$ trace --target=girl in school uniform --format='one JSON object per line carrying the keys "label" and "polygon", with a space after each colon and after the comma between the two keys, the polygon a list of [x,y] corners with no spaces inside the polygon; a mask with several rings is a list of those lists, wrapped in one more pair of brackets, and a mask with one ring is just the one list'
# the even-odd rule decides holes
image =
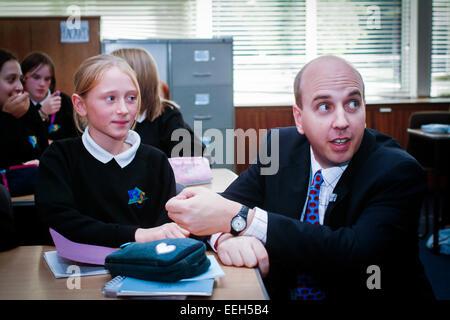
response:
{"label": "girl in school uniform", "polygon": [[49,56],[42,52],[32,52],[24,58],[21,64],[22,72],[24,75],[24,89],[29,93],[31,102],[31,107],[39,116],[39,120],[45,127],[48,133],[48,139],[51,141],[71,137],[77,137],[77,131],[73,119],[73,108],[71,98],[63,92],[55,91],[56,83],[54,63]]}
{"label": "girl in school uniform", "polygon": [[140,95],[139,86],[134,72],[123,59],[110,55],[99,55],[85,60],[80,66],[74,77],[75,89],[72,99],[76,114],[75,123],[83,132],[81,137],[54,141],[41,158],[36,195],[36,203],[39,215],[47,225],[71,240],[76,242],[113,247],[132,241],[143,242],[166,238],[185,237],[190,234],[170,220],[164,207],[168,199],[175,195],[175,182],[172,170],[165,154],[155,148],[141,143],[141,139],[135,131],[131,130],[140,107]]}
{"label": "girl in school uniform", "polygon": [[6,169],[14,165],[19,165],[30,162],[37,164],[40,156],[43,151],[48,145],[47,138],[47,134],[43,126],[35,126],[33,125],[39,117],[30,110],[29,93],[23,93],[23,87],[21,82],[22,72],[18,60],[13,54],[0,48],[0,153],[0,170]]}
{"label": "girl in school uniform", "polygon": [[[175,102],[162,98],[160,94],[160,82],[156,63],[148,51],[140,48],[128,48],[115,51],[111,54],[120,57],[127,61],[136,73],[142,96],[142,107],[137,119],[136,131],[141,136],[142,142],[156,147],[163,151],[169,157],[184,157],[202,156],[205,147],[190,127],[184,120],[178,106]],[[184,134],[178,139],[171,141],[172,133],[178,129],[183,129]],[[175,148],[179,143],[183,143],[176,148]]]}

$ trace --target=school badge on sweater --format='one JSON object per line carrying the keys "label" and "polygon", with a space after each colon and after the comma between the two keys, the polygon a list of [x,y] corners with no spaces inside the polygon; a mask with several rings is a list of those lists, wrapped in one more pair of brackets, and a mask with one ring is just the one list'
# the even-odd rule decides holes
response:
{"label": "school badge on sweater", "polygon": [[148,198],[145,193],[137,187],[133,188],[135,189],[129,190],[128,189],[129,200],[128,204],[130,205],[134,204],[138,207],[144,206],[143,205],[145,200],[149,199]]}

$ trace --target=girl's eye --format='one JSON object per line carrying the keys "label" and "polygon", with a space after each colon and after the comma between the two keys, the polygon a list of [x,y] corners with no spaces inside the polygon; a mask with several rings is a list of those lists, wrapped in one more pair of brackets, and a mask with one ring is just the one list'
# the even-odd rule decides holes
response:
{"label": "girl's eye", "polygon": [[318,106],[318,110],[321,112],[325,112],[329,110],[330,110],[330,106],[328,104],[324,103],[323,103]]}
{"label": "girl's eye", "polygon": [[114,101],[114,97],[112,96],[108,96],[107,98],[106,96],[106,101],[109,102],[113,102]]}
{"label": "girl's eye", "polygon": [[132,96],[128,96],[128,100],[131,102],[137,101],[136,100],[136,96],[130,95]]}

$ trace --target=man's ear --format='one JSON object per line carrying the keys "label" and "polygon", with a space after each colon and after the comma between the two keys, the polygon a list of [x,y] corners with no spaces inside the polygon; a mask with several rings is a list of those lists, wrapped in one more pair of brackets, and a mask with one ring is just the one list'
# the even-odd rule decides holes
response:
{"label": "man's ear", "polygon": [[302,125],[302,109],[295,104],[294,103],[293,109],[293,113],[295,124],[296,124],[297,130],[300,134],[304,134],[304,131]]}
{"label": "man's ear", "polygon": [[77,94],[73,94],[72,96],[72,100],[73,106],[75,110],[80,116],[84,117],[87,115],[87,111],[85,103],[83,98]]}

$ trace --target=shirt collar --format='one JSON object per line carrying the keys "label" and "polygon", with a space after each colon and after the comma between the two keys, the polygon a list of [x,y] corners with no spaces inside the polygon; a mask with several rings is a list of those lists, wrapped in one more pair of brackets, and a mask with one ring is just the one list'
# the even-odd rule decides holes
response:
{"label": "shirt collar", "polygon": [[331,167],[326,169],[322,169],[320,165],[315,158],[314,153],[311,147],[310,146],[311,163],[312,177],[318,170],[322,170],[322,174],[324,181],[325,185],[331,186],[334,188],[345,170],[348,166],[348,162],[346,162],[337,166]]}
{"label": "shirt collar", "polygon": [[83,144],[89,153],[95,158],[99,161],[103,163],[107,163],[113,159],[118,163],[121,168],[123,168],[133,161],[141,141],[140,137],[134,130],[129,130],[128,135],[125,142],[131,145],[131,147],[125,151],[117,155],[113,155],[104,149],[95,142],[92,138],[89,133],[89,127],[87,127],[82,136],[82,140]]}
{"label": "shirt collar", "polygon": [[[39,103],[42,106],[51,95],[51,92],[49,88],[48,91],[48,92],[45,98],[40,102]],[[39,102],[37,102],[30,98],[30,99],[34,106],[36,106],[38,103]]]}
{"label": "shirt collar", "polygon": [[147,116],[147,111],[146,109],[143,113],[136,116],[136,120],[138,123],[142,123],[146,118]]}

